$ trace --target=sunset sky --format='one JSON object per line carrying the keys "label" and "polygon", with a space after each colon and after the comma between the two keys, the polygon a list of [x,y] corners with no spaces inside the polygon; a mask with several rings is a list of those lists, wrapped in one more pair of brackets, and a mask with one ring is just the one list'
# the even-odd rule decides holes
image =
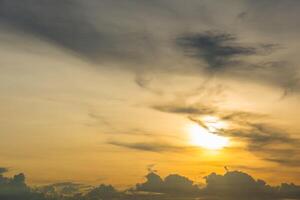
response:
{"label": "sunset sky", "polygon": [[156,171],[163,176],[173,173],[179,173],[200,184],[204,184],[202,177],[214,172],[223,174],[227,170],[241,170],[274,184],[290,181],[300,185],[300,65],[300,19],[300,0],[262,0],[258,1],[244,0],[187,0],[124,0],[120,1],[102,0],[0,0],[0,166],[8,169],[7,175],[24,172],[30,185],[38,185],[66,181],[78,182],[93,185],[104,181],[118,188],[129,187],[142,180],[148,170]]}

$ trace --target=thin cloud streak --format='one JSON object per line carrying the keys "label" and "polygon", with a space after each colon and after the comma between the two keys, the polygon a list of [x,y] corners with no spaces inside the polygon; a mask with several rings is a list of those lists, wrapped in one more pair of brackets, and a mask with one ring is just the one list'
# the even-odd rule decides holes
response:
{"label": "thin cloud streak", "polygon": [[127,148],[140,151],[145,151],[158,153],[162,153],[166,152],[171,153],[181,153],[194,150],[198,149],[196,147],[188,146],[182,146],[174,145],[164,142],[140,142],[130,143],[115,141],[109,141],[108,144],[121,147]]}
{"label": "thin cloud streak", "polygon": [[232,138],[239,141],[243,141],[247,143],[246,149],[253,153],[264,160],[292,167],[297,166],[300,162],[300,157],[296,156],[300,153],[300,143],[299,139],[291,137],[289,133],[283,130],[276,128],[269,124],[262,122],[269,118],[266,115],[239,111],[228,111],[220,110],[214,106],[205,106],[200,103],[189,105],[169,103],[165,105],[156,105],[151,107],[151,108],[162,112],[186,115],[189,120],[208,130],[207,124],[201,119],[201,116],[216,116],[225,121],[230,122],[231,127],[217,130],[214,134],[216,134]]}

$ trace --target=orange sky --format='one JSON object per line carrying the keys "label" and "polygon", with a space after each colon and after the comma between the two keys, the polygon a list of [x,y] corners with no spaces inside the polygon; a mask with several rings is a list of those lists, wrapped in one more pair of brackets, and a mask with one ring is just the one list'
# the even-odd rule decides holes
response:
{"label": "orange sky", "polygon": [[[19,11],[14,2],[4,4],[0,11],[0,56],[0,167],[10,168],[9,174],[24,172],[29,183],[34,185],[65,181],[71,181],[95,184],[105,181],[119,187],[128,187],[142,180],[150,164],[163,176],[173,173],[179,173],[203,184],[202,177],[212,172],[225,173],[224,165],[233,170],[241,170],[266,180],[272,184],[287,182],[300,183],[299,130],[300,109],[298,76],[299,26],[294,25],[298,11],[292,4],[270,5],[246,1],[233,2],[229,5],[212,1],[191,1],[189,5],[176,0],[150,3],[130,1],[118,4],[107,1],[72,4],[61,4],[59,8],[42,5],[38,9],[24,4]],[[194,132],[188,127],[194,127]]]}

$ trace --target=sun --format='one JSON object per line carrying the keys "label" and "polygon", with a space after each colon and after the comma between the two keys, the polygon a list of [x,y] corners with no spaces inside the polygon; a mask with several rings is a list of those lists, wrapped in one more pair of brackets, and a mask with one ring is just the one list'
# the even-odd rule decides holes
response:
{"label": "sun", "polygon": [[216,134],[218,130],[223,129],[221,128],[226,128],[226,124],[223,122],[218,120],[217,118],[208,116],[202,119],[205,126],[206,127],[201,127],[201,126],[197,124],[193,124],[189,125],[188,130],[190,137],[191,143],[198,146],[208,149],[213,150],[218,150],[223,148],[229,145],[229,138],[221,136]]}

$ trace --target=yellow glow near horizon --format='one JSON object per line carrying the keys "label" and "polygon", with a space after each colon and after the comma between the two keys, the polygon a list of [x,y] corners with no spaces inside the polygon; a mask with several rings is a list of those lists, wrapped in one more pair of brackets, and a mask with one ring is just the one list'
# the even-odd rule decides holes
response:
{"label": "yellow glow near horizon", "polygon": [[208,149],[214,150],[218,150],[223,148],[229,145],[229,139],[225,137],[214,134],[218,129],[221,129],[226,127],[226,123],[217,120],[217,118],[208,116],[210,117],[202,119],[207,127],[208,128],[204,128],[196,124],[193,124],[189,126],[189,132],[192,144]]}

